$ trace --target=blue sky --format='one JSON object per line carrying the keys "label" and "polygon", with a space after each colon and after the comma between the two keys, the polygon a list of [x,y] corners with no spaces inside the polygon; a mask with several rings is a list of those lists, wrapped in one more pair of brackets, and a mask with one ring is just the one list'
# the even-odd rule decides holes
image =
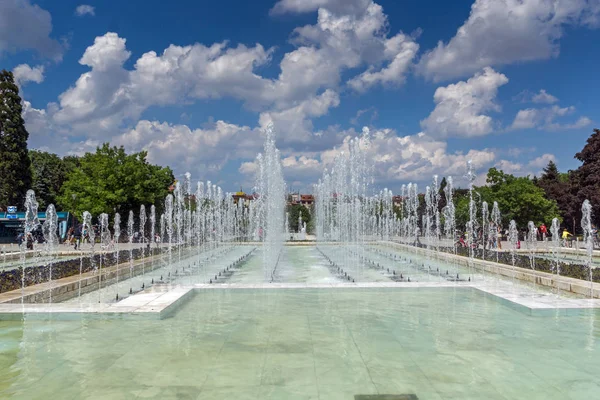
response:
{"label": "blue sky", "polygon": [[578,167],[572,155],[581,149],[597,122],[598,99],[595,81],[600,54],[594,50],[599,41],[600,0],[460,0],[454,1],[340,0],[176,1],[102,1],[6,0],[0,3],[0,68],[13,69],[21,87],[31,147],[64,154],[92,151],[105,140],[133,151],[148,150],[150,161],[172,167],[178,176],[189,170],[196,179],[212,179],[228,190],[252,186],[255,154],[262,148],[262,128],[273,121],[289,185],[303,190],[316,181],[338,152],[366,126],[370,131],[369,160],[375,165],[376,185],[398,191],[403,182],[429,182],[433,174],[463,176],[465,162],[472,158],[481,182],[492,165],[518,175],[536,174],[552,159],[564,170]]}

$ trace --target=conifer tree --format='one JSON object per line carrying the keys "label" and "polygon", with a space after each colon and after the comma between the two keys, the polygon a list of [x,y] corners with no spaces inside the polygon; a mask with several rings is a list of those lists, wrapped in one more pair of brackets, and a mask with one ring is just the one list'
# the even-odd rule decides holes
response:
{"label": "conifer tree", "polygon": [[30,188],[32,180],[31,178],[30,161],[27,148],[28,133],[25,127],[22,115],[22,105],[18,87],[15,83],[12,72],[1,70],[0,75],[0,207],[5,208],[12,205],[22,208],[26,191]]}

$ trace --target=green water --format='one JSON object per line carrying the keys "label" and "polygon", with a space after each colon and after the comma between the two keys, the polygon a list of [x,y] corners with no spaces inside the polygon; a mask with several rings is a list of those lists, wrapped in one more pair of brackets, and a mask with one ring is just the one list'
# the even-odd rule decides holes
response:
{"label": "green water", "polygon": [[171,318],[153,321],[131,318],[120,320],[85,317],[74,320],[0,322],[0,399],[351,399],[360,394],[414,394],[420,399],[600,399],[600,358],[599,350],[600,322],[596,315],[543,317],[527,316],[471,289],[452,288],[416,289],[354,289],[212,290],[200,291]]}

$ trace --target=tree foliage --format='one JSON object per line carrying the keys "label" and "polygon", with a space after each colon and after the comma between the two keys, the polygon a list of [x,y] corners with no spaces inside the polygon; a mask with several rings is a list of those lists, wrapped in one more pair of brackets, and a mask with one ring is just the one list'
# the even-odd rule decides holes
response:
{"label": "tree foliage", "polygon": [[600,224],[600,129],[594,129],[594,133],[589,137],[586,144],[581,151],[576,154],[574,157],[583,163],[572,175],[572,181],[577,190],[573,193],[580,207],[586,198],[592,205],[592,220],[596,224]]}
{"label": "tree foliage", "polygon": [[89,211],[93,216],[101,213],[126,212],[133,209],[137,212],[142,204],[148,205],[155,204],[160,209],[174,179],[171,169],[149,164],[146,159],[147,153],[143,151],[127,155],[123,147],[112,147],[107,143],[97,149],[95,153],[87,153],[80,158],[78,167],[70,171],[63,185],[58,201],[63,208],[73,212],[80,217],[84,211]]}
{"label": "tree foliage", "polygon": [[575,188],[573,184],[573,180],[570,173],[561,173],[554,162],[550,161],[548,165],[543,169],[543,173],[537,181],[537,185],[544,190],[547,198],[556,202],[562,219],[564,223],[571,227],[576,226],[581,213],[580,209],[577,205],[577,200],[574,194]]}
{"label": "tree foliage", "polygon": [[31,179],[30,162],[27,149],[27,142],[29,135],[24,125],[24,121],[22,117],[22,105],[18,87],[14,82],[13,74],[3,69],[0,73],[0,208],[13,205],[22,207],[26,192],[31,186]]}
{"label": "tree foliage", "polygon": [[76,157],[69,157],[62,159],[55,154],[34,150],[30,150],[29,155],[31,162],[32,186],[30,187],[34,190],[41,209],[45,209],[50,204],[57,205],[57,201],[62,186],[70,172],[75,169],[78,162]]}
{"label": "tree foliage", "polygon": [[547,198],[544,191],[539,187],[534,184],[533,180],[528,177],[517,177],[492,167],[488,172],[487,179],[487,186],[479,187],[476,190],[481,197],[481,201],[486,201],[491,205],[494,201],[498,202],[499,207],[502,212],[503,224],[506,225],[509,221],[514,219],[519,227],[523,228],[527,226],[528,221],[533,221],[537,226],[542,223],[549,224],[552,219],[556,217],[560,217],[559,209],[555,201]]}

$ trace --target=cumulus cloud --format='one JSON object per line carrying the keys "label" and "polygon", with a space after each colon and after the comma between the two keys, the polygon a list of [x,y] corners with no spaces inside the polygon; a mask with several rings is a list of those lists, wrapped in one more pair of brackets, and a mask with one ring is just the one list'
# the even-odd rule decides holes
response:
{"label": "cumulus cloud", "polygon": [[186,125],[175,125],[164,122],[140,120],[134,128],[117,137],[113,138],[112,143],[125,146],[127,150],[134,151],[147,150],[149,159],[151,162],[170,166],[175,169],[181,171],[193,169],[198,170],[219,171],[233,157],[237,159],[251,159],[260,151],[262,144],[259,130],[228,123],[220,120],[208,127],[201,129],[191,129]]}
{"label": "cumulus cloud", "polygon": [[27,64],[20,64],[13,69],[13,74],[16,81],[18,85],[23,86],[29,82],[41,83],[44,79],[44,66],[40,65],[33,67],[33,68]]}
{"label": "cumulus cloud", "polygon": [[583,116],[579,118],[574,122],[565,124],[557,123],[556,119],[570,115],[575,112],[575,107],[560,107],[554,104],[554,106],[543,108],[531,108],[519,110],[513,122],[509,128],[512,130],[527,129],[550,130],[548,131],[559,130],[579,129],[591,125],[592,121],[587,117]]}
{"label": "cumulus cloud", "polygon": [[449,137],[472,137],[481,136],[491,133],[494,128],[492,116],[483,114],[488,111],[499,111],[499,106],[494,102],[499,87],[509,82],[508,78],[504,75],[495,71],[487,66],[482,72],[477,73],[467,81],[463,81],[443,87],[439,87],[434,95],[435,108],[427,118],[421,122],[421,127],[431,136],[440,138]]}
{"label": "cumulus cloud", "polygon": [[389,63],[384,67],[378,70],[372,67],[358,76],[350,80],[348,83],[353,89],[359,92],[364,92],[370,87],[379,84],[384,85],[399,85],[405,82],[407,73],[419,48],[418,44],[412,39],[403,34],[398,34],[385,42],[385,49],[384,54],[386,59],[390,59]]}
{"label": "cumulus cloud", "polygon": [[94,44],[87,48],[79,62],[92,68],[80,76],[75,85],[59,96],[60,108],[54,116],[57,123],[72,125],[74,136],[84,132],[89,136],[102,137],[118,128],[125,121],[135,121],[146,108],[155,105],[182,104],[190,99],[228,97],[244,98],[255,91],[253,85],[261,83],[261,78],[253,74],[253,68],[268,61],[270,55],[260,44],[251,49],[241,45],[235,48],[227,48],[225,42],[208,47],[198,44],[182,47],[172,45],[159,56],[153,51],[143,54],[136,62],[133,71],[122,67],[132,54],[126,49],[126,40],[110,32],[95,39]]}
{"label": "cumulus cloud", "polygon": [[327,114],[330,108],[338,106],[340,102],[339,95],[334,91],[329,89],[319,95],[308,99],[290,108],[278,111],[266,112],[260,114],[259,119],[259,124],[262,129],[266,128],[269,123],[273,123],[277,131],[278,144],[281,146],[287,146],[300,143],[306,143],[314,139],[312,118],[319,117]]}
{"label": "cumulus cloud", "polygon": [[535,94],[532,98],[533,103],[553,104],[557,102],[558,102],[558,98],[546,92],[546,90],[542,89],[541,89],[539,93]]}
{"label": "cumulus cloud", "polygon": [[365,9],[371,2],[371,0],[279,0],[270,11],[273,15],[289,13],[303,13],[316,11],[320,8],[327,8],[340,13],[351,14],[355,14]]}
{"label": "cumulus cloud", "polygon": [[88,15],[95,16],[95,7],[88,5],[80,5],[76,7],[75,13],[76,15],[81,17],[82,16]]}
{"label": "cumulus cloud", "polygon": [[518,176],[533,176],[540,175],[544,167],[546,167],[550,161],[556,161],[556,158],[553,154],[545,153],[526,162],[518,162],[506,160],[499,160],[494,166],[506,173]]}
{"label": "cumulus cloud", "polygon": [[486,66],[494,66],[534,60],[547,59],[559,55],[559,40],[563,34],[564,27],[570,25],[597,26],[600,13],[600,1],[593,0],[476,0],[472,6],[470,16],[458,30],[454,37],[447,43],[439,42],[436,48],[424,54],[419,63],[419,71],[426,77],[435,81],[444,80],[467,75]]}
{"label": "cumulus cloud", "polygon": [[63,48],[58,41],[50,37],[52,29],[52,21],[50,13],[37,5],[31,4],[30,0],[4,0],[0,2],[0,56],[5,52],[12,52],[20,50],[33,50],[45,57],[54,59],[58,61],[62,59]]}

